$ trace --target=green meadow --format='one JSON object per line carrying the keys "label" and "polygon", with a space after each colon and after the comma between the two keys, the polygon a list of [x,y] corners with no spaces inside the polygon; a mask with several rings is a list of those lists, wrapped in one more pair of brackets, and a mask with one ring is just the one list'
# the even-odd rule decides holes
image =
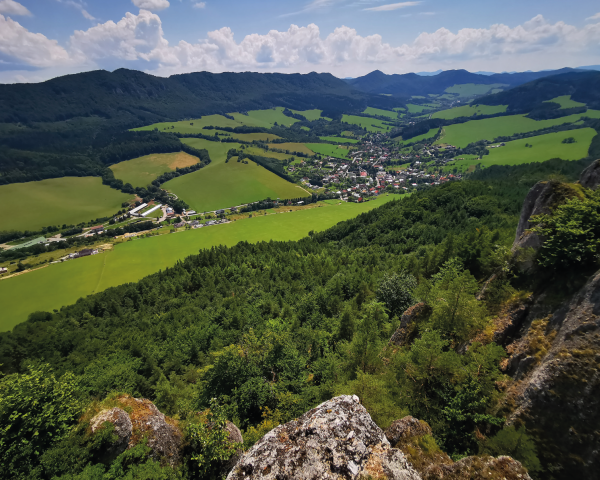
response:
{"label": "green meadow", "polygon": [[545,128],[559,125],[567,123],[574,123],[580,120],[584,115],[593,118],[600,118],[600,111],[596,110],[589,110],[582,114],[577,114],[554,119],[537,121],[526,117],[523,115],[515,115],[491,118],[480,120],[474,120],[461,124],[450,125],[443,128],[443,136],[435,143],[440,144],[450,144],[461,148],[465,147],[470,143],[485,139],[491,141],[500,136],[510,136],[519,133],[531,132]]}
{"label": "green meadow", "polygon": [[352,115],[343,115],[342,121],[351,124],[358,125],[366,129],[371,132],[376,133],[382,133],[387,131],[391,128],[389,125],[385,125],[383,121],[377,119]]}
{"label": "green meadow", "polygon": [[432,115],[432,118],[449,119],[464,117],[469,117],[477,115],[491,115],[506,112],[507,106],[468,105],[464,105],[462,106],[437,112]]}
{"label": "green meadow", "polygon": [[153,237],[136,239],[116,245],[113,251],[46,267],[26,274],[0,281],[0,304],[2,308],[0,331],[6,331],[26,320],[29,314],[36,311],[50,311],[74,303],[80,298],[125,283],[137,281],[146,276],[174,265],[177,261],[206,248],[219,245],[232,246],[242,241],[254,243],[262,241],[288,241],[303,238],[312,230],[322,231],[341,221],[348,220],[400,196],[396,195],[382,196],[373,201],[362,204],[346,203],[274,215],[258,216],[254,218],[241,220],[227,224]]}
{"label": "green meadow", "polygon": [[501,89],[507,85],[501,84],[493,84],[489,85],[479,84],[465,84],[455,85],[446,89],[445,92],[447,93],[460,95],[462,97],[467,97],[480,95],[484,95],[488,93],[496,93],[503,90]]}
{"label": "green meadow", "polygon": [[268,144],[269,148],[282,150],[285,151],[289,151],[291,156],[294,152],[304,153],[311,156],[315,154],[313,151],[306,147],[306,145],[301,143],[276,143],[274,144]]}
{"label": "green meadow", "polygon": [[[480,164],[484,167],[495,165],[517,165],[525,163],[542,162],[554,158],[560,158],[564,160],[577,160],[587,156],[589,147],[593,138],[596,134],[595,130],[588,128],[559,132],[506,142],[506,146],[490,149],[490,154],[485,156],[480,160],[476,157],[455,162],[462,172],[472,165]],[[576,143],[562,143],[565,138],[573,137]]]}
{"label": "green meadow", "polygon": [[124,194],[103,184],[100,177],[64,177],[56,179],[49,179],[35,182],[19,183],[0,186],[0,230],[33,230],[52,225],[76,224],[112,215],[122,208],[121,204],[133,198],[132,195]]}
{"label": "green meadow", "polygon": [[159,154],[153,154],[118,163],[109,167],[113,171],[115,178],[120,179],[125,183],[129,183],[135,187],[144,187],[151,183],[156,178],[166,172],[174,171],[178,168],[183,168],[198,163],[198,158],[183,152],[175,152],[177,153]]}
{"label": "green meadow", "polygon": [[[407,104],[409,114],[410,113],[422,113],[425,111],[429,111],[429,110],[437,108],[437,105],[423,105]],[[416,98],[418,97],[413,97]]]}
{"label": "green meadow", "polygon": [[359,143],[359,140],[348,138],[332,136],[327,136],[329,137],[320,137],[320,139],[328,142],[339,143],[349,143],[354,144]]}
{"label": "green meadow", "polygon": [[367,115],[371,115],[382,116],[387,117],[394,120],[398,119],[398,112],[390,111],[371,107],[367,107],[365,111],[363,113]]}
{"label": "green meadow", "polygon": [[234,113],[230,114],[235,118],[235,120],[248,126],[252,126],[270,128],[276,123],[281,125],[289,126],[299,121],[293,118],[288,117],[283,114],[284,107],[274,107],[273,109],[248,111],[246,116],[240,113]]}
{"label": "green meadow", "polygon": [[437,133],[439,129],[437,128],[432,128],[434,129],[430,129],[427,133],[408,139],[405,141],[400,137],[397,138],[398,142],[402,144],[413,143],[419,142],[428,139],[433,138]]}
{"label": "green meadow", "polygon": [[202,128],[206,126],[225,127],[229,127],[233,128],[245,125],[243,122],[229,119],[221,115],[212,115],[208,116],[205,116],[199,119],[188,120],[176,122],[166,122],[158,123],[134,129],[134,131],[145,131],[157,129],[160,131],[169,131],[186,134],[196,134],[201,133],[205,135],[213,135],[215,131],[209,130],[205,130]]}
{"label": "green meadow", "polygon": [[585,106],[585,104],[571,100],[571,96],[569,95],[563,95],[565,96],[560,96],[553,99],[547,101],[547,102],[558,103],[561,107],[561,109],[563,109],[579,107]]}
{"label": "green meadow", "polygon": [[303,116],[309,121],[313,121],[318,120],[322,118],[326,120],[331,121],[331,119],[327,117],[322,117],[322,110],[314,109],[312,110],[308,110],[302,111],[296,110],[292,110],[293,113],[302,115]]}
{"label": "green meadow", "polygon": [[182,140],[187,144],[195,148],[210,148],[211,164],[204,168],[192,173],[178,177],[163,184],[163,188],[167,189],[189,204],[195,211],[211,211],[269,198],[295,198],[309,195],[303,189],[281,178],[255,163],[247,160],[248,163],[238,162],[237,157],[233,157],[226,163],[227,151],[231,148],[239,148],[238,144],[233,143],[219,144],[201,139],[187,138]]}
{"label": "green meadow", "polygon": [[348,149],[346,148],[339,148],[338,145],[326,144],[306,144],[307,147],[316,153],[323,155],[330,156],[342,159],[347,159]]}
{"label": "green meadow", "polygon": [[[218,131],[220,135],[228,136],[236,140],[248,142],[258,141],[269,142],[280,139],[280,137],[276,135],[268,133],[236,133],[232,132]],[[211,133],[215,131],[205,131],[207,135],[213,134]]]}

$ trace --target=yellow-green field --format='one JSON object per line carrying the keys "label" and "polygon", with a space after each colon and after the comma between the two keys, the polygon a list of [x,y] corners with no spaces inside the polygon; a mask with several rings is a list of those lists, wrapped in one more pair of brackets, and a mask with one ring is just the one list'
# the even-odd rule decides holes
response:
{"label": "yellow-green field", "polygon": [[160,154],[153,154],[118,163],[109,167],[113,171],[115,178],[123,180],[124,183],[129,183],[135,187],[145,187],[158,177],[164,173],[177,170],[175,168],[184,168],[195,164],[199,162],[198,158],[183,152]]}
{"label": "yellow-green field", "polygon": [[[280,137],[276,135],[268,133],[238,133],[230,132],[218,131],[220,135],[225,135],[237,140],[248,142],[258,141],[269,142],[280,139]],[[205,130],[205,135],[211,135],[214,131]]]}
{"label": "yellow-green field", "polygon": [[[564,160],[577,160],[587,156],[589,147],[593,138],[596,134],[594,129],[586,128],[543,135],[507,142],[504,147],[490,149],[490,154],[483,156],[482,160],[472,158],[454,162],[463,171],[467,170],[469,166],[479,164],[483,167],[494,165],[515,165],[534,162],[542,162],[554,158],[560,158]],[[576,143],[562,143],[563,140],[572,136]]]}
{"label": "yellow-green field", "polygon": [[470,143],[485,139],[491,141],[500,136],[509,136],[519,133],[524,133],[538,130],[567,123],[574,123],[579,121],[584,115],[593,118],[600,118],[600,111],[596,110],[589,110],[582,114],[577,114],[554,119],[537,121],[526,117],[523,115],[514,115],[478,120],[469,121],[465,123],[446,126],[443,130],[443,135],[435,142],[438,144],[443,144],[447,143],[461,148],[465,147]]}
{"label": "yellow-green field", "polygon": [[474,105],[464,105],[462,106],[437,112],[432,115],[432,118],[449,119],[464,117],[469,117],[477,115],[491,115],[506,112],[507,107],[506,105],[500,106]]}
{"label": "yellow-green field", "polygon": [[383,116],[394,120],[398,119],[398,112],[397,112],[370,107],[367,107],[365,111],[363,113],[367,115]]}
{"label": "yellow-green field", "polygon": [[336,145],[323,143],[318,144],[307,144],[307,147],[316,153],[323,155],[330,156],[342,159],[348,159],[349,147],[340,145]]}
{"label": "yellow-green field", "polygon": [[173,132],[192,134],[196,134],[201,133],[205,135],[214,135],[214,130],[205,130],[202,128],[206,126],[225,127],[229,127],[233,128],[245,125],[243,122],[229,119],[221,115],[211,115],[197,119],[175,122],[168,122],[158,123],[134,129],[134,131],[150,131],[156,128],[160,131]]}
{"label": "yellow-green field", "polygon": [[493,84],[489,85],[479,84],[465,84],[455,85],[446,89],[445,93],[458,94],[462,97],[467,97],[479,95],[484,95],[488,93],[496,93],[503,90],[501,89],[507,85],[501,84]]}
{"label": "yellow-green field", "polygon": [[558,103],[561,107],[561,109],[563,109],[579,107],[585,106],[585,104],[571,100],[571,96],[569,95],[563,95],[565,96],[560,96],[553,99],[547,101],[547,102]]}
{"label": "yellow-green field", "polygon": [[231,114],[235,119],[237,121],[246,125],[251,126],[270,128],[276,123],[281,125],[289,126],[299,121],[293,118],[288,117],[283,114],[284,107],[274,107],[273,109],[263,110],[255,110],[247,112],[247,116],[236,112]]}
{"label": "yellow-green field", "polygon": [[210,144],[216,143],[202,139],[186,138],[181,140],[195,148],[210,148],[211,164],[204,168],[195,172],[181,176],[163,184],[163,188],[167,189],[189,204],[195,211],[208,211],[235,206],[264,199],[268,197],[285,199],[307,196],[308,193],[296,185],[285,180],[253,162],[244,163],[237,161],[237,157],[232,157],[228,163],[225,162],[228,149],[240,147],[235,143],[217,144],[218,148]]}
{"label": "yellow-green field", "polygon": [[358,125],[367,130],[374,133],[383,133],[389,130],[392,127],[385,125],[383,121],[376,119],[367,117],[363,117],[352,115],[343,115],[342,121],[351,124]]}
{"label": "yellow-green field", "polygon": [[238,221],[228,224],[154,237],[138,239],[115,246],[114,250],[106,253],[54,265],[19,276],[0,281],[0,304],[2,308],[0,319],[0,331],[10,330],[17,324],[25,321],[30,313],[36,311],[51,311],[73,303],[79,298],[128,282],[135,282],[148,275],[174,265],[176,261],[196,253],[201,249],[219,245],[232,246],[242,241],[255,242],[272,240],[279,241],[297,240],[307,235],[310,230],[321,231],[330,227],[343,220],[347,220],[396,198],[402,198],[396,195],[382,196],[373,201],[362,204],[346,203],[282,214],[262,216]]}
{"label": "yellow-green field", "polygon": [[122,193],[103,184],[100,177],[64,177],[56,179],[49,179],[35,182],[19,183],[0,186],[0,230],[34,230],[53,225],[76,224],[112,215],[122,208],[121,204],[133,198],[133,196]]}
{"label": "yellow-green field", "polygon": [[322,110],[314,109],[312,110],[299,111],[297,110],[292,110],[293,113],[299,114],[303,116],[309,121],[314,121],[322,118],[326,120],[331,121],[331,119],[327,117],[322,117]]}
{"label": "yellow-green field", "polygon": [[301,143],[277,143],[275,144],[268,144],[269,148],[277,149],[281,150],[288,151],[292,154],[291,152],[295,152],[304,153],[308,155],[314,155],[314,152],[307,147]]}
{"label": "yellow-green field", "polygon": [[430,129],[427,133],[405,140],[403,140],[402,137],[397,137],[397,141],[402,144],[413,143],[419,142],[428,139],[433,138],[437,133],[439,129],[437,128],[432,128],[434,129]]}

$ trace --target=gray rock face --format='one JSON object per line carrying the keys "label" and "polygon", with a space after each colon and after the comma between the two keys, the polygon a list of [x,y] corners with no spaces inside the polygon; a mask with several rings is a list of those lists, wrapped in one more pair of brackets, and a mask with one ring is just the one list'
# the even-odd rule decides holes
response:
{"label": "gray rock face", "polygon": [[550,316],[546,330],[533,339],[538,343],[551,342],[546,354],[531,355],[510,360],[519,364],[515,376],[520,379],[510,400],[517,406],[507,420],[508,424],[525,423],[528,429],[544,440],[544,448],[539,451],[541,457],[548,455],[547,462],[560,462],[561,470],[554,475],[558,479],[598,480],[600,470],[600,436],[597,429],[600,424],[600,272],[597,272],[580,291]]}
{"label": "gray rock face", "polygon": [[583,171],[580,177],[580,184],[585,187],[591,189],[595,190],[600,184],[600,160],[595,160],[590,166]]}
{"label": "gray rock face", "polygon": [[400,451],[391,447],[383,432],[373,421],[356,396],[340,396],[322,404],[306,413],[296,420],[276,428],[266,435],[246,453],[229,474],[227,480],[250,479],[279,480],[288,479],[321,479],[328,480],[357,479],[361,477],[368,477],[401,480],[421,480],[419,476]]}
{"label": "gray rock face", "polygon": [[392,446],[396,446],[401,440],[426,435],[431,435],[432,431],[430,427],[426,422],[422,422],[411,416],[407,416],[399,420],[394,421],[389,428],[385,430],[385,435]]}
{"label": "gray rock face", "polygon": [[492,479],[515,480],[532,480],[521,463],[509,457],[504,456],[498,457],[482,456],[484,457],[466,457],[453,464],[443,464],[430,466],[423,476],[423,480],[483,480]]}
{"label": "gray rock face", "polygon": [[390,344],[398,346],[406,345],[409,342],[413,324],[420,316],[424,316],[430,313],[428,306],[423,303],[419,303],[412,306],[405,311],[401,317],[401,323],[390,339]]}
{"label": "gray rock face", "polygon": [[91,428],[93,433],[104,427],[105,423],[108,422],[114,425],[114,433],[117,435],[118,439],[104,456],[107,461],[116,457],[127,449],[131,438],[133,427],[128,414],[120,408],[114,408],[107,410],[103,410],[91,419]]}

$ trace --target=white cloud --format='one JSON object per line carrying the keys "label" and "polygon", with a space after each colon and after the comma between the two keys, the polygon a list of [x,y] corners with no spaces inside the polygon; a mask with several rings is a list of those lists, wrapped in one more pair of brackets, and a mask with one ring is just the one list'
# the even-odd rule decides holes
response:
{"label": "white cloud", "polygon": [[31,12],[27,8],[21,4],[13,0],[0,0],[0,13],[8,15],[23,16],[31,16]]}
{"label": "white cloud", "polygon": [[586,17],[586,21],[600,20],[600,12],[594,15],[587,18]]}
{"label": "white cloud", "polygon": [[149,10],[154,11],[159,11],[167,8],[171,5],[168,0],[132,0],[132,3],[137,7],[141,9]]}
{"label": "white cloud", "polygon": [[0,53],[13,58],[18,62],[25,65],[42,68],[47,67],[54,67],[58,65],[71,63],[72,60],[69,54],[64,48],[60,46],[56,40],[51,40],[39,33],[32,33],[15,21],[0,14]]}
{"label": "white cloud", "polygon": [[60,3],[67,5],[76,9],[79,10],[83,17],[91,21],[93,21],[97,19],[89,13],[87,11],[84,7],[84,5],[78,1],[72,0],[56,0]]}
{"label": "white cloud", "polygon": [[479,29],[467,28],[452,32],[445,28],[420,34],[412,42],[395,46],[385,42],[381,35],[362,36],[354,29],[342,25],[324,37],[317,25],[300,26],[292,25],[285,31],[272,30],[265,34],[250,34],[236,41],[233,31],[227,27],[207,33],[206,38],[193,43],[182,41],[171,44],[165,39],[160,16],[142,8],[138,14],[127,13],[119,22],[108,21],[85,30],[74,31],[66,49],[42,35],[30,33],[17,23],[3,17],[0,26],[0,52],[19,59],[25,64],[42,67],[58,64],[79,65],[82,69],[127,67],[141,69],[161,76],[196,71],[269,71],[292,72],[328,71],[340,76],[358,76],[378,68],[392,74],[442,68],[465,68],[473,70],[520,70],[553,68],[590,64],[597,58],[600,41],[600,22],[590,23],[580,28],[562,22],[550,23],[539,15],[521,25],[511,27],[501,24]]}
{"label": "white cloud", "polygon": [[193,8],[202,9],[204,9],[206,6],[206,2],[198,2],[193,5]]}
{"label": "white cloud", "polygon": [[364,9],[366,11],[391,11],[418,5],[422,2],[419,1],[412,1],[408,2],[405,2],[392,4],[388,4]]}

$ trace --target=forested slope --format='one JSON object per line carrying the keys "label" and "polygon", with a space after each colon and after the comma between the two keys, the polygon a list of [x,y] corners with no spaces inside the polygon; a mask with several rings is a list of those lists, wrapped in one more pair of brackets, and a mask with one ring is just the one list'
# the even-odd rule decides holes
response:
{"label": "forested slope", "polygon": [[[0,363],[7,376],[0,384],[10,401],[0,401],[0,421],[8,436],[1,457],[3,478],[97,478],[81,474],[85,466],[102,472],[109,467],[113,478],[125,478],[139,468],[161,469],[162,478],[189,478],[190,465],[203,465],[191,450],[180,468],[162,467],[146,455],[123,457],[110,465],[97,456],[85,423],[75,426],[91,401],[119,391],[152,399],[162,411],[178,419],[183,430],[195,422],[196,411],[218,404],[254,441],[277,424],[289,420],[339,393],[356,393],[381,427],[409,413],[429,422],[438,443],[456,458],[487,448],[510,448],[482,440],[481,431],[492,440],[505,420],[491,412],[501,395],[500,385],[508,380],[498,367],[506,352],[493,342],[487,329],[488,322],[511,297],[521,295],[504,276],[489,286],[484,300],[478,300],[479,283],[506,266],[525,194],[539,180],[556,174],[573,181],[589,162],[558,161],[514,167],[492,167],[463,182],[449,183],[395,202],[297,242],[241,243],[232,248],[211,248],[139,282],[110,289],[52,313],[37,312],[10,333],[0,334]],[[33,433],[55,431],[55,412],[43,418],[32,414],[11,425],[8,418],[21,408],[18,395],[42,395],[61,412],[61,431],[52,437]],[[421,299],[430,312],[408,334],[409,341],[393,348],[386,347],[403,311]],[[532,439],[521,431],[520,446],[511,453],[533,471],[540,468]],[[53,390],[35,387],[42,364],[50,365],[42,376],[57,383]],[[27,440],[37,452],[19,448],[15,438]]]}

